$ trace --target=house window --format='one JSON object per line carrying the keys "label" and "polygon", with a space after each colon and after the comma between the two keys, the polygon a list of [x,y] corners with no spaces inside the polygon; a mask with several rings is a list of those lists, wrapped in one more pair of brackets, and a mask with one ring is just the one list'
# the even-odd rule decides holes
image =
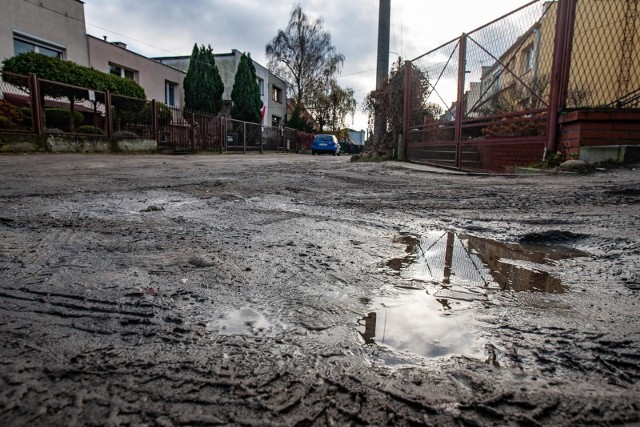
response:
{"label": "house window", "polygon": [[257,81],[259,89],[259,92],[261,96],[264,96],[265,92],[264,91],[264,79],[260,78],[258,78]]}
{"label": "house window", "polygon": [[66,48],[65,46],[56,44],[39,38],[20,33],[14,32],[14,51],[15,55],[27,52],[36,52],[51,57],[55,57],[63,59]]}
{"label": "house window", "polygon": [[135,80],[135,78],[137,71],[133,70],[111,63],[109,63],[109,73],[116,76],[129,79],[131,80]]}
{"label": "house window", "polygon": [[176,98],[177,88],[178,84],[170,81],[165,81],[165,103],[170,106],[177,106],[176,103]]}
{"label": "house window", "polygon": [[282,103],[282,89],[279,88],[274,85],[273,87],[272,94],[272,100],[279,103]]}
{"label": "house window", "polygon": [[533,46],[529,46],[523,53],[523,67],[524,73],[533,69],[533,65],[534,51]]}
{"label": "house window", "polygon": [[504,70],[498,69],[492,73],[491,84],[491,88],[493,93],[500,89],[501,83],[501,76]]}
{"label": "house window", "polygon": [[279,127],[280,126],[282,122],[282,118],[277,116],[272,116],[272,121],[271,126],[275,127]]}

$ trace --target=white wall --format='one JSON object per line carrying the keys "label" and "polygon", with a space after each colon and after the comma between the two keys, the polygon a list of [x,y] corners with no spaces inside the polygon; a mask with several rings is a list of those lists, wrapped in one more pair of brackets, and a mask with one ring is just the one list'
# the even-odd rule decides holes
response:
{"label": "white wall", "polygon": [[135,71],[135,79],[144,89],[148,99],[153,99],[165,103],[165,81],[167,80],[178,84],[175,94],[177,107],[184,107],[184,89],[183,84],[185,73],[181,71],[128,50],[124,48],[91,36],[87,36],[90,55],[90,65],[97,70],[108,73],[110,62]]}
{"label": "white wall", "polygon": [[30,2],[22,0],[2,0],[0,7],[0,60],[14,56],[14,31],[48,42],[64,47],[65,51],[63,58],[85,66],[89,65],[83,2],[76,0],[41,0]]}

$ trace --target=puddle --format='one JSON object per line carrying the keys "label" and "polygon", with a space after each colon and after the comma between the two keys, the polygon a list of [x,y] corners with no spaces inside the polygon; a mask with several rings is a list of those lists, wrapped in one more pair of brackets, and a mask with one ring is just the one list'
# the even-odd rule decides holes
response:
{"label": "puddle", "polygon": [[275,325],[268,321],[266,317],[261,313],[250,308],[244,308],[227,312],[221,315],[207,324],[207,329],[211,331],[215,331],[223,335],[264,335],[273,332]]}
{"label": "puddle", "polygon": [[407,351],[429,358],[437,358],[452,355],[460,355],[479,359],[484,357],[485,342],[473,328],[473,310],[459,310],[473,302],[486,301],[490,292],[502,290],[557,293],[564,292],[566,288],[559,280],[548,273],[548,265],[562,259],[588,255],[574,249],[557,245],[545,245],[540,243],[556,240],[530,238],[537,244],[508,244],[465,234],[446,231],[432,231],[421,237],[408,234],[404,234],[394,239],[395,243],[406,245],[406,255],[387,262],[387,266],[398,273],[404,278],[418,283],[398,287],[399,296],[381,299],[361,297],[360,302],[372,311],[358,322],[358,332],[366,344],[386,345],[395,351]]}
{"label": "puddle", "polygon": [[549,264],[556,260],[587,255],[582,252],[568,247],[556,246],[517,244],[508,244],[465,234],[446,231],[432,231],[421,237],[410,235],[402,235],[395,239],[396,243],[407,244],[406,256],[388,261],[387,266],[407,278],[440,284],[443,288],[456,287],[463,287],[469,290],[473,288],[498,288],[503,290],[560,293],[565,291],[566,287],[557,279],[542,269],[542,265]]}
{"label": "puddle", "polygon": [[372,344],[385,345],[395,350],[408,351],[429,358],[437,358],[452,355],[460,355],[476,358],[482,358],[484,354],[484,342],[475,336],[464,320],[464,315],[449,316],[439,301],[422,291],[404,291],[400,297],[372,301],[370,305],[376,309],[360,320],[358,330],[365,343]]}

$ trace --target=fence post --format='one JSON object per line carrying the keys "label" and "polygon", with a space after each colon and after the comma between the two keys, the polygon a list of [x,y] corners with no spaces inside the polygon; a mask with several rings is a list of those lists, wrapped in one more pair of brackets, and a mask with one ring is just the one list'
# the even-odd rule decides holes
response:
{"label": "fence post", "polygon": [[190,126],[191,133],[190,131],[191,137],[191,150],[194,154],[197,150],[196,151],[197,144],[198,146],[197,140],[199,136],[197,131],[198,131],[196,124],[197,124],[195,118],[195,114],[192,110],[191,115],[191,123],[190,121],[191,127]]}
{"label": "fence post", "polygon": [[576,0],[559,0],[556,13],[557,13],[554,46],[554,51],[551,75],[551,87],[548,119],[547,124],[547,135],[548,137],[546,147],[547,151],[552,153],[557,151],[558,147],[559,131],[559,116],[566,105],[566,100],[569,83],[569,76],[571,61],[571,49],[573,42],[573,33],[575,17]]}
{"label": "fence post", "polygon": [[38,135],[42,135],[43,131],[43,120],[42,120],[44,108],[41,104],[40,91],[39,81],[36,74],[31,73],[29,77],[29,81],[31,96],[31,101],[32,109],[31,107],[33,130]]}
{"label": "fence post", "polygon": [[106,120],[105,127],[106,133],[108,138],[112,138],[113,134],[113,123],[112,106],[112,102],[110,90],[105,93],[105,122]]}
{"label": "fence post", "polygon": [[403,100],[403,118],[402,141],[402,159],[400,160],[408,161],[409,128],[411,101],[411,91],[412,83],[411,79],[412,75],[411,71],[412,63],[407,60],[404,64],[404,77]]}
{"label": "fence post", "polygon": [[243,122],[243,153],[246,154],[246,122]]}
{"label": "fence post", "polygon": [[260,124],[260,154],[263,154],[263,126],[264,125]]}
{"label": "fence post", "polygon": [[217,121],[216,125],[218,128],[220,137],[219,142],[219,152],[222,153],[223,147],[223,145],[226,140],[226,134],[224,131],[224,129],[222,121],[223,120],[221,116],[219,116],[218,118],[217,116]]}
{"label": "fence post", "polygon": [[156,101],[154,98],[151,102],[151,106],[152,114],[151,113],[152,121],[152,131],[154,140],[158,141],[158,136],[159,132],[158,127],[158,119],[156,107]]}
{"label": "fence post", "polygon": [[464,117],[464,89],[466,73],[466,45],[467,37],[466,33],[462,33],[459,43],[458,72],[456,111],[455,112],[455,141],[456,147],[455,162],[455,166],[459,168],[461,167],[461,143],[463,138],[462,131],[462,121]]}
{"label": "fence post", "polygon": [[226,117],[220,117],[221,124],[222,128],[222,130],[224,133],[222,137],[222,141],[223,141],[221,145],[220,143],[221,148],[223,146],[222,144],[224,144],[224,151],[227,151],[227,145],[229,141],[227,140],[227,136],[229,133],[229,122],[228,122]]}

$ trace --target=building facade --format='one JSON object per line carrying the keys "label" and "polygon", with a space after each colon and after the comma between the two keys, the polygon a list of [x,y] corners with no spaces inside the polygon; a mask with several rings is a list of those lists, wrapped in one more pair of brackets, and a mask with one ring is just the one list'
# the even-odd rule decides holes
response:
{"label": "building facade", "polygon": [[77,0],[41,0],[37,1],[15,0],[3,0],[0,15],[0,61],[23,52],[33,51],[71,61],[87,67],[89,63],[84,12],[84,2]]}
{"label": "building facade", "polygon": [[125,44],[118,42],[111,43],[87,34],[90,66],[97,70],[133,80],[143,87],[148,99],[153,99],[162,102],[171,107],[179,108],[184,107],[184,93],[183,84],[185,72],[141,55],[127,49]]}

